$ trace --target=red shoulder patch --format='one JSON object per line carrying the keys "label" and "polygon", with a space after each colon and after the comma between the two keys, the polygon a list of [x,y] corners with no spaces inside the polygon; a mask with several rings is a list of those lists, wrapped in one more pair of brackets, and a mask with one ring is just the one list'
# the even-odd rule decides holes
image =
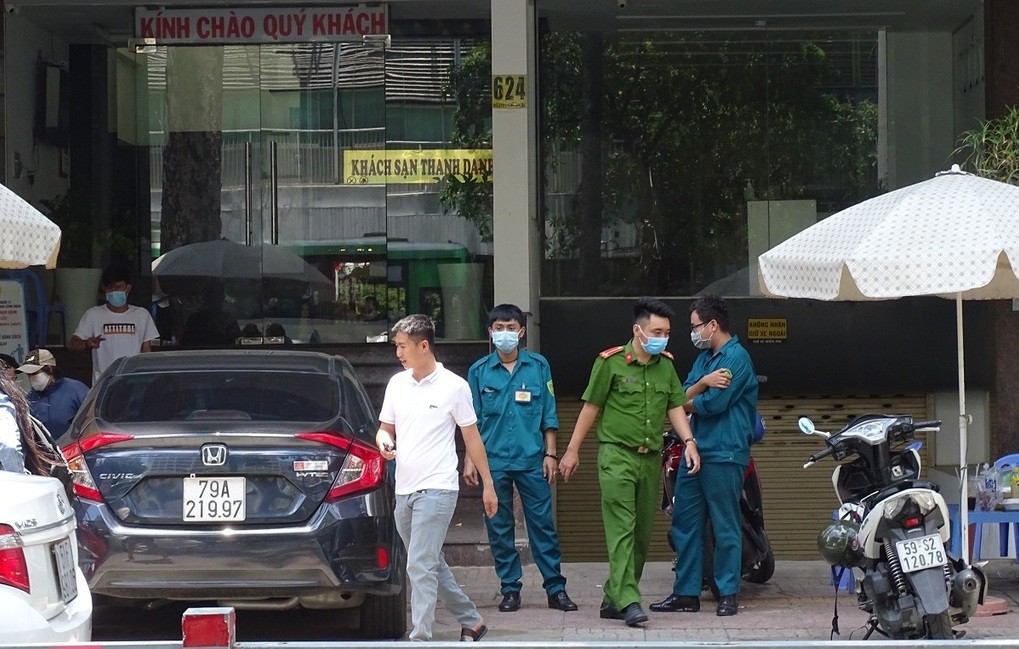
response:
{"label": "red shoulder patch", "polygon": [[603,358],[608,358],[624,350],[624,346],[617,346],[605,350],[599,353],[599,356]]}
{"label": "red shoulder patch", "polygon": [[671,352],[665,351],[661,351],[661,355],[671,360],[674,360],[674,356]]}

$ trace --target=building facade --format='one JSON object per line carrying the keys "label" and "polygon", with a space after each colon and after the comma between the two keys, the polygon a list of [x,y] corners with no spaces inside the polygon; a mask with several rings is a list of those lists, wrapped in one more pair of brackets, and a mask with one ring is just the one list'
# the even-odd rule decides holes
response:
{"label": "building facade", "polygon": [[[945,419],[945,430],[927,449],[933,467],[953,466],[954,310],[934,297],[877,304],[819,304],[763,299],[756,284],[756,256],[797,231],[856,202],[930,177],[967,154],[957,151],[960,135],[1017,101],[1014,36],[1019,14],[1007,1],[649,0],[402,0],[372,4],[167,2],[156,6],[70,0],[15,0],[4,11],[4,179],[31,201],[61,204],[66,249],[81,253],[74,266],[126,261],[138,273],[135,302],[153,306],[165,347],[275,343],[281,339],[325,349],[375,348],[395,319],[415,311],[435,316],[444,344],[484,341],[486,309],[500,302],[516,302],[532,314],[528,344],[551,358],[567,436],[594,355],[625,340],[632,296],[662,295],[681,313],[672,346],[682,376],[693,358],[682,327],[690,296],[714,291],[732,299],[735,331],[746,341],[762,376],[762,410],[770,414],[771,434],[758,451],[775,530],[783,556],[810,556],[814,537],[798,542],[797,512],[806,484],[816,514],[834,503],[825,480],[787,483],[811,445],[795,436],[795,411],[837,422],[861,408],[918,411]],[[970,462],[992,459],[1019,446],[1011,360],[1019,335],[1011,303],[967,304],[967,376],[976,406]],[[597,491],[580,482],[558,491],[560,520],[571,559],[598,556]],[[226,314],[237,330],[211,332],[188,320],[210,309]],[[217,240],[216,258],[187,246]]]}

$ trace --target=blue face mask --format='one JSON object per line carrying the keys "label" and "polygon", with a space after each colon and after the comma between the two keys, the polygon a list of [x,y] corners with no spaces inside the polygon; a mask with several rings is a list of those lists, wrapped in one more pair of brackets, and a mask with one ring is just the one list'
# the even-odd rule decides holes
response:
{"label": "blue face mask", "polygon": [[500,351],[507,354],[516,349],[519,343],[519,334],[515,331],[496,331],[492,333],[492,341],[495,347]]}
{"label": "blue face mask", "polygon": [[106,299],[109,304],[114,307],[123,307],[127,302],[127,291],[112,291],[107,293],[106,294]]}
{"label": "blue face mask", "polygon": [[657,355],[662,353],[666,348],[669,338],[667,337],[648,337],[640,328],[641,334],[645,335],[647,342],[642,343],[644,350],[651,355]]}

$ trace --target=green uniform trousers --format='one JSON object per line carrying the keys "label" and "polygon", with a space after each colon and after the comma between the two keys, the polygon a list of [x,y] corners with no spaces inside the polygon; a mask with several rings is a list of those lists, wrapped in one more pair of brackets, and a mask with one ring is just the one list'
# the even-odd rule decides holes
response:
{"label": "green uniform trousers", "polygon": [[633,449],[609,443],[601,443],[598,452],[598,464],[603,522],[609,561],[609,576],[604,585],[604,600],[621,610],[628,605],[642,601],[639,585],[651,540],[654,517],[659,508],[659,489],[661,466],[660,453],[639,454]]}

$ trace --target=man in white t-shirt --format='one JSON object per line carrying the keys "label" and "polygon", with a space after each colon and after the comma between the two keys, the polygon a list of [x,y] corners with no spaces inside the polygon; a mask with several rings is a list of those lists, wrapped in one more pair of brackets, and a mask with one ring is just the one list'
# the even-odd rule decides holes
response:
{"label": "man in white t-shirt", "polygon": [[121,265],[112,265],[103,270],[101,284],[107,303],[88,309],[81,318],[74,333],[68,343],[68,348],[74,351],[92,350],[93,384],[115,359],[151,351],[151,341],[160,336],[148,310],[127,304],[127,298],[132,287],[129,270]]}
{"label": "man in white t-shirt", "polygon": [[484,510],[487,516],[495,515],[498,505],[483,443],[479,432],[470,389],[466,381],[436,362],[433,352],[435,325],[427,316],[416,314],[402,318],[392,329],[397,356],[406,370],[390,379],[385,393],[376,440],[377,446],[387,460],[396,460],[395,492],[396,496],[395,517],[398,531],[408,552],[407,569],[411,587],[411,641],[431,640],[437,598],[441,598],[445,606],[461,625],[461,641],[478,641],[488,632],[477,608],[459,586],[444,558],[442,547],[456,505],[459,485],[454,431],[460,426],[467,453],[482,478]]}

